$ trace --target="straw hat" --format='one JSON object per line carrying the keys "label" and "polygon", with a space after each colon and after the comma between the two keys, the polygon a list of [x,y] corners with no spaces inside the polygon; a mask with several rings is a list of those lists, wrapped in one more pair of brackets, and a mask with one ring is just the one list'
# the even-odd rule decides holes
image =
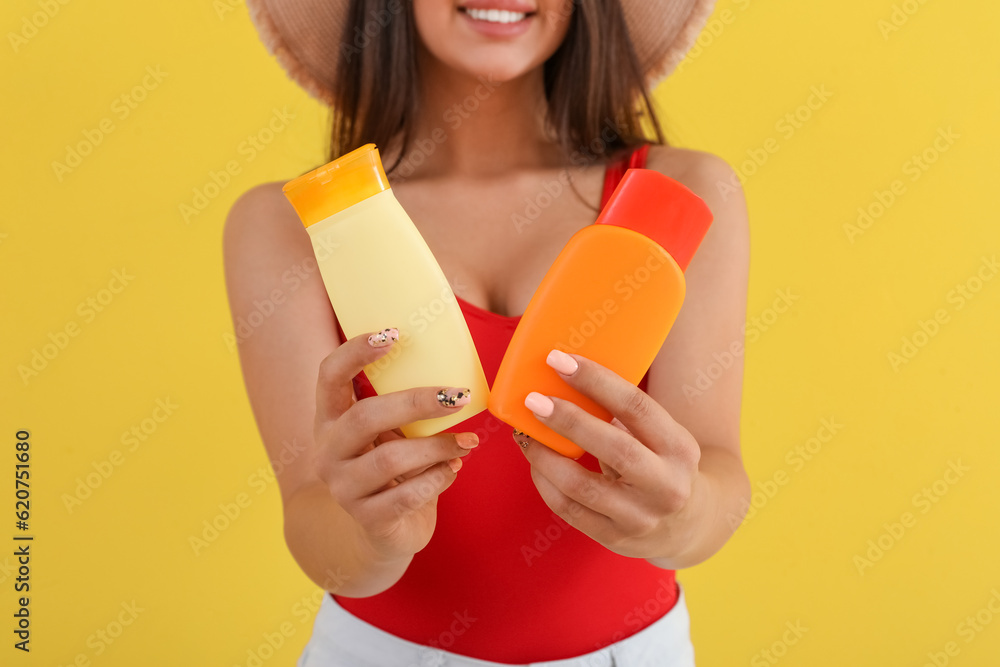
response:
{"label": "straw hat", "polygon": [[[328,104],[332,104],[333,96],[330,85],[335,79],[343,34],[350,0],[247,0],[250,16],[268,50],[286,70],[291,78],[301,85],[313,96]],[[621,0],[627,27],[641,67],[651,88],[661,81],[674,70],[694,43],[712,12],[714,0]],[[395,0],[395,7],[412,0]]]}

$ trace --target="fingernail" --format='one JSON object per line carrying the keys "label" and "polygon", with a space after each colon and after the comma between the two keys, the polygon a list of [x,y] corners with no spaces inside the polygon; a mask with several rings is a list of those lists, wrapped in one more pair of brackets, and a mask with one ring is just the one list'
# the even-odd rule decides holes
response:
{"label": "fingernail", "polygon": [[452,471],[456,473],[461,469],[462,465],[462,458],[456,458],[450,460],[447,462]]}
{"label": "fingernail", "polygon": [[475,433],[463,432],[455,435],[456,442],[462,449],[472,449],[478,446],[479,442],[479,437]]}
{"label": "fingernail", "polygon": [[437,399],[444,407],[461,407],[471,402],[471,390],[467,388],[460,389],[456,388],[444,388],[439,391],[437,395]]}
{"label": "fingernail", "polygon": [[529,443],[528,439],[531,437],[526,434],[516,429],[513,429],[512,434],[515,441],[523,450],[527,449]]}
{"label": "fingernail", "polygon": [[547,417],[551,415],[554,409],[554,403],[547,397],[537,392],[531,392],[526,397],[524,403],[527,408],[537,415],[543,417]]}
{"label": "fingernail", "polygon": [[373,334],[368,337],[368,341],[371,346],[377,348],[387,346],[398,340],[399,334],[398,329],[394,328],[386,328],[375,334]]}
{"label": "fingernail", "polygon": [[572,375],[578,370],[579,364],[574,358],[559,350],[553,349],[548,355],[546,361],[548,365],[564,375]]}

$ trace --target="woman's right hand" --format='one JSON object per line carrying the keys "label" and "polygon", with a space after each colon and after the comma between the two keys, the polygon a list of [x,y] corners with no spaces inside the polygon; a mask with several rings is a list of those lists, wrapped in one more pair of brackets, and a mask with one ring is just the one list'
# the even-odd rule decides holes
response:
{"label": "woman's right hand", "polygon": [[359,335],[338,346],[320,365],[314,435],[317,446],[314,468],[340,506],[354,518],[364,544],[373,559],[388,562],[410,557],[428,544],[435,526],[438,496],[453,483],[461,466],[461,458],[479,443],[474,433],[443,433],[421,438],[407,438],[398,430],[400,426],[419,420],[449,415],[469,401],[467,388],[421,387],[355,400],[352,380],[365,366],[383,357],[398,339],[397,329],[387,329],[380,332]]}

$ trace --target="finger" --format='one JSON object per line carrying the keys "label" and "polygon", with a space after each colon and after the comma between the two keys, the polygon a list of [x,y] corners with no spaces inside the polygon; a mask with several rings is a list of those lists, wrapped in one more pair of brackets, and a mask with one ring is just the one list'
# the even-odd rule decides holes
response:
{"label": "finger", "polygon": [[354,513],[366,523],[384,522],[387,526],[399,518],[418,510],[428,503],[436,501],[439,495],[453,483],[457,477],[457,471],[453,470],[447,461],[433,466],[424,472],[401,483],[388,490],[367,497],[360,500]]}
{"label": "finger", "polygon": [[[534,441],[531,436],[513,428],[512,435],[516,443],[526,452],[530,443]],[[598,459],[598,463],[604,475],[609,481],[614,481],[622,476],[608,464]],[[616,425],[616,421],[612,420],[612,425]],[[620,428],[624,428],[622,425]],[[540,445],[543,443],[537,443]]]}
{"label": "finger", "polygon": [[571,402],[557,397],[549,397],[533,392],[528,395],[525,403],[538,419],[553,430],[569,439],[616,471],[625,483],[637,486],[649,492],[655,492],[662,487],[661,474],[663,460],[629,433],[598,418]]}
{"label": "finger", "polygon": [[603,365],[580,355],[569,354],[553,349],[545,360],[559,375],[568,384],[610,411],[638,441],[658,454],[667,454],[676,448],[687,449],[689,433],[673,419],[663,407],[642,390]]}
{"label": "finger", "polygon": [[[615,534],[615,528],[610,518],[565,495],[548,479],[532,466],[531,475],[534,484],[545,504],[569,524],[600,543],[604,543]],[[550,449],[545,446],[537,449]]]}
{"label": "finger", "polygon": [[[393,430],[383,432],[377,436],[372,448],[391,441],[406,439],[399,429],[391,429]],[[400,483],[426,469],[426,468],[413,471],[397,477],[396,476],[395,481]],[[367,448],[358,456],[365,454],[368,450]]]}
{"label": "finger", "polygon": [[602,461],[598,460],[599,465],[603,473],[606,478],[612,481],[621,478],[621,475],[609,465]]}
{"label": "finger", "polygon": [[[603,461],[597,460],[603,473],[612,481],[621,477],[620,473],[619,473],[608,464]],[[615,416],[610,423],[611,425],[623,430],[631,435],[631,432]]]}
{"label": "finger", "polygon": [[376,361],[386,354],[399,337],[399,331],[393,327],[379,331],[362,334],[349,339],[339,346],[321,362],[317,384],[317,419],[324,421],[335,419],[348,410],[354,402],[352,379],[368,365]]}
{"label": "finger", "polygon": [[336,440],[341,460],[354,457],[356,452],[383,432],[421,420],[450,415],[471,402],[471,392],[468,388],[432,387],[419,387],[365,398],[355,403],[338,421],[336,431],[338,435]]}
{"label": "finger", "polygon": [[[626,485],[615,482],[601,473],[590,471],[575,461],[567,458],[547,447],[529,447],[525,454],[531,464],[532,475],[540,492],[548,505],[558,512],[570,512],[576,503],[610,520],[611,525],[627,534],[635,534],[648,529],[647,520],[653,515],[642,501],[642,497]],[[537,477],[546,483],[540,487]]]}
{"label": "finger", "polygon": [[393,480],[401,483],[418,476],[433,466],[457,458],[467,456],[478,445],[479,437],[474,433],[445,433],[423,438],[393,440],[377,447],[346,464],[344,471],[345,483],[350,484],[353,497],[363,498],[379,491]]}
{"label": "finger", "polygon": [[658,527],[654,514],[640,510],[620,514],[615,517],[604,515],[565,495],[549,480],[540,473],[533,472],[532,476],[539,493],[549,507],[568,523],[601,544],[619,554],[634,557],[640,557],[640,553],[634,553],[635,549],[629,548],[630,543],[634,544],[635,538],[643,538]]}

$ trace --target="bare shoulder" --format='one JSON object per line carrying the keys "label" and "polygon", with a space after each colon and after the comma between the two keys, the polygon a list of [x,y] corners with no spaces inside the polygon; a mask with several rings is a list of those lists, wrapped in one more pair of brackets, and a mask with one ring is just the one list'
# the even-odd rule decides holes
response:
{"label": "bare shoulder", "polygon": [[736,172],[728,162],[719,156],[703,151],[666,146],[651,146],[646,167],[656,170],[679,182],[701,198],[713,213],[713,222],[698,254],[707,257],[711,256],[718,260],[741,263],[746,262],[749,251],[749,223],[745,194]]}
{"label": "bare shoulder", "polygon": [[339,344],[335,318],[318,271],[309,235],[281,190],[283,183],[267,183],[252,188],[238,198],[227,215],[223,235],[224,272],[235,339],[247,393],[261,437],[272,461],[291,462],[282,466],[277,477],[284,502],[313,479],[309,454],[312,443],[318,370],[322,362]]}
{"label": "bare shoulder", "polygon": [[232,206],[228,220],[232,220],[234,216],[241,219],[254,219],[264,217],[270,217],[278,214],[286,217],[290,215],[294,216],[294,211],[282,192],[283,182],[276,181],[257,185],[241,195]]}
{"label": "bare shoulder", "polygon": [[[742,346],[744,340],[749,278],[750,248],[746,205],[742,188],[735,172],[725,160],[707,152],[667,147],[652,147],[646,165],[681,183],[704,201],[714,215],[711,225],[686,270],[684,303],[665,343],[649,372],[648,393],[693,434],[704,452],[713,447],[740,458],[740,408],[742,399],[743,353],[732,352],[734,344]],[[705,370],[718,366],[720,354],[728,355],[729,362],[722,376],[713,376],[708,389],[692,389]]]}
{"label": "bare shoulder", "polygon": [[256,283],[256,292],[265,287],[261,282],[265,277],[273,278],[276,271],[295,262],[305,260],[311,256],[312,250],[308,234],[291,205],[282,192],[283,182],[269,182],[254,187],[243,194],[235,201],[227,216],[223,232],[223,253],[228,283],[250,287],[250,283]]}
{"label": "bare shoulder", "polygon": [[646,167],[659,171],[681,183],[704,200],[715,213],[724,208],[727,212],[745,208],[745,195],[737,174],[729,163],[717,155],[703,151],[667,146],[651,146]]}
{"label": "bare shoulder", "polygon": [[234,203],[226,219],[224,230],[224,247],[228,258],[231,251],[239,253],[257,245],[273,242],[278,237],[296,236],[295,232],[302,227],[292,207],[282,193],[283,182],[271,182],[255,186],[240,196]]}

